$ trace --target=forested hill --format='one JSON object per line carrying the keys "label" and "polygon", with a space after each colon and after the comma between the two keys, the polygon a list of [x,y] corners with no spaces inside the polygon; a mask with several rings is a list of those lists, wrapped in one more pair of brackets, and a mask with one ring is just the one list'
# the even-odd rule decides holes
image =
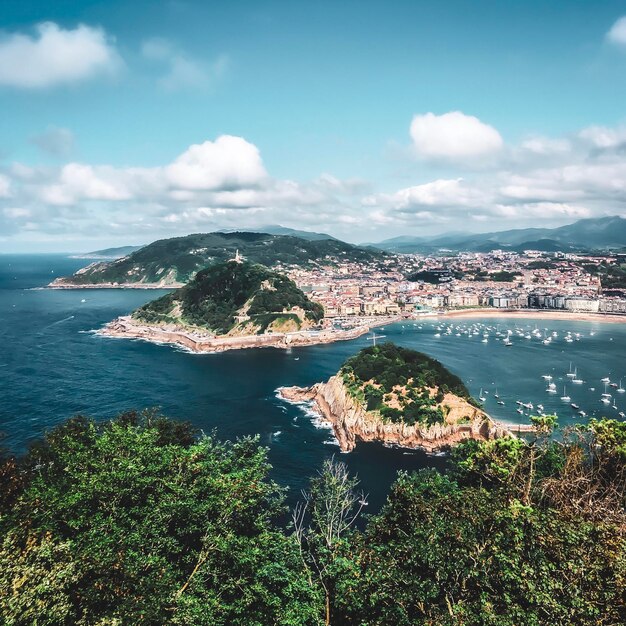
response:
{"label": "forested hill", "polygon": [[202,270],[184,287],[146,304],[132,314],[135,319],[149,324],[160,323],[173,323],[203,329],[219,335],[228,334],[257,334],[269,331],[292,331],[313,326],[323,318],[323,308],[320,304],[312,302],[290,279],[261,265],[244,262],[227,261]]}
{"label": "forested hill", "polygon": [[71,276],[58,279],[52,285],[59,286],[98,284],[158,284],[165,287],[185,284],[200,270],[210,265],[233,258],[237,250],[249,261],[270,267],[295,265],[305,267],[309,266],[335,264],[344,260],[371,263],[383,262],[387,253],[362,248],[334,239],[310,240],[294,236],[247,232],[220,233],[215,232],[158,240],[123,258],[114,261],[95,263]]}
{"label": "forested hill", "polygon": [[479,407],[478,403],[472,398],[460,378],[450,372],[438,361],[420,352],[400,347],[389,342],[379,345],[365,348],[345,362],[340,371],[349,393],[363,403],[368,411],[377,411],[384,420],[409,424],[422,423],[426,425],[445,422],[451,408],[443,403],[446,394],[452,394],[462,401],[461,405],[469,410],[469,405]]}

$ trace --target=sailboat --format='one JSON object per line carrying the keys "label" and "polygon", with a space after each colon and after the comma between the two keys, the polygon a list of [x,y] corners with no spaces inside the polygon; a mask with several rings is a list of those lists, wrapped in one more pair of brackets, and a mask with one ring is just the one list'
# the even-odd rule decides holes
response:
{"label": "sailboat", "polygon": [[619,387],[616,391],[619,393],[624,393],[626,390],[626,389],[623,388],[622,383],[622,379],[620,379],[620,382]]}
{"label": "sailboat", "polygon": [[564,385],[564,389],[563,396],[561,396],[560,400],[564,402],[570,402],[571,398],[567,395],[566,391],[566,387]]}
{"label": "sailboat", "polygon": [[483,390],[481,387],[479,395],[479,400],[482,402],[484,402],[486,399],[483,394]]}
{"label": "sailboat", "polygon": [[565,375],[569,378],[576,378],[576,370],[575,368],[573,372],[572,369],[572,364],[570,361],[570,369],[568,373]]}

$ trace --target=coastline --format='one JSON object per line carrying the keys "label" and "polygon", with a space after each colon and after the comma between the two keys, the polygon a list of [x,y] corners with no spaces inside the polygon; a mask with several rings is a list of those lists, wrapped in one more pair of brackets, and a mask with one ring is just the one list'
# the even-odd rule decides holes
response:
{"label": "coastline", "polygon": [[162,289],[160,290],[176,289],[184,286],[184,283],[173,283],[165,285],[158,283],[97,283],[73,284],[57,283],[54,281],[44,287],[45,289],[58,290],[91,289],[144,289],[148,290],[153,289]]}
{"label": "coastline", "polygon": [[216,336],[206,332],[196,331],[172,324],[159,326],[138,323],[129,316],[124,316],[111,321],[102,328],[96,331],[97,335],[113,338],[137,339],[159,344],[166,344],[181,347],[193,353],[215,353],[240,349],[268,347],[283,349],[294,347],[325,344],[357,338],[369,332],[371,328],[400,321],[399,317],[387,317],[345,330],[298,331],[286,333],[274,333],[258,335],[232,336]]}
{"label": "coastline", "polygon": [[538,309],[502,309],[487,308],[483,309],[474,309],[450,310],[443,312],[430,315],[422,315],[420,318],[432,317],[444,320],[451,317],[468,318],[499,318],[503,317],[536,320],[566,320],[592,322],[613,323],[623,324],[626,323],[626,315],[605,313],[592,313],[561,311],[557,311]]}
{"label": "coastline", "polygon": [[522,425],[518,427],[500,422],[495,420],[481,409],[477,409],[469,423],[458,423],[438,424],[427,427],[417,424],[413,425],[383,422],[367,411],[347,393],[339,376],[332,376],[327,382],[314,384],[310,387],[281,387],[276,390],[278,398],[295,405],[305,404],[318,415],[323,425],[331,427],[336,441],[343,453],[352,451],[359,441],[380,443],[406,449],[422,449],[428,454],[435,454],[448,450],[455,445],[467,439],[483,441],[517,435],[535,431],[531,425]]}

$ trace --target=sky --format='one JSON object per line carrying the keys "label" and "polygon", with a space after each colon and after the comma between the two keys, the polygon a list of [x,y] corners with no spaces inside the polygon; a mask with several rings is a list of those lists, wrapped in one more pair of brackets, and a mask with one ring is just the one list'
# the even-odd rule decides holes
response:
{"label": "sky", "polygon": [[530,226],[551,227],[590,217],[626,214],[626,3],[600,0],[350,1],[232,1],[4,0],[0,5],[0,252],[86,251],[113,245],[144,244],[159,238],[229,228],[258,228],[271,224],[325,232],[352,242],[373,242],[400,235],[421,236],[453,231],[484,232]]}

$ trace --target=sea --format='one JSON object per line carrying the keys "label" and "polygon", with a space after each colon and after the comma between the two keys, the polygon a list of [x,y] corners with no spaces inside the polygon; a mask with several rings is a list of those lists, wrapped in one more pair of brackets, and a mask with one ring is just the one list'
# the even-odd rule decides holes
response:
{"label": "sea", "polygon": [[[326,459],[333,457],[346,463],[368,495],[369,512],[377,512],[398,472],[446,466],[447,457],[388,447],[375,443],[360,443],[352,453],[342,454],[329,430],[322,426],[307,406],[290,404],[276,397],[279,386],[307,386],[332,376],[348,356],[372,343],[371,336],[325,345],[286,349],[265,348],[199,355],[169,346],[134,340],[106,338],[93,334],[96,329],[165,292],[152,290],[51,290],[42,288],[56,277],[70,274],[90,262],[61,255],[0,255],[0,431],[7,435],[3,443],[19,454],[48,430],[77,413],[100,419],[110,418],[126,410],[157,407],[164,415],[192,422],[197,428],[226,440],[254,434],[267,449],[274,479],[288,488],[288,503],[295,502]],[[593,417],[606,416],[622,419],[619,414],[626,410],[626,395],[600,381],[606,377],[619,386],[626,381],[626,325],[600,322],[504,318],[465,319],[440,317],[398,323],[377,329],[378,341],[389,341],[428,353],[460,377],[475,397],[484,397],[485,410],[497,419],[514,424],[527,422],[541,404],[546,413],[557,412],[562,425],[581,423]],[[541,376],[552,376],[557,393],[547,393],[548,381]],[[602,392],[611,394],[610,404],[601,403]],[[533,409],[521,407],[517,402],[532,403]],[[582,383],[572,384],[572,371]]]}

